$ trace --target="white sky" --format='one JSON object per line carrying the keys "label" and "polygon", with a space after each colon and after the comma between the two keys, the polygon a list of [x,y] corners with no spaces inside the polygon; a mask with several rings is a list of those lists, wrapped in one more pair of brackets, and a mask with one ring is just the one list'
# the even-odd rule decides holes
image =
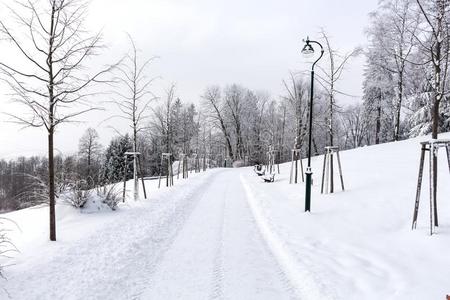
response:
{"label": "white sky", "polygon": [[[368,13],[376,8],[378,0],[247,0],[126,0],[92,0],[87,24],[94,32],[103,28],[104,40],[108,46],[96,64],[112,62],[128,50],[126,32],[131,33],[141,51],[142,57],[160,56],[149,68],[148,76],[161,78],[154,83],[154,91],[159,97],[170,83],[176,83],[178,96],[184,101],[198,102],[199,96],[207,85],[239,83],[248,88],[268,91],[275,99],[283,93],[282,79],[287,78],[290,71],[310,70],[301,55],[302,39],[308,35],[313,39],[318,38],[320,29],[324,28],[332,39],[333,45],[342,52],[347,52],[357,46],[364,46],[367,39],[363,32],[368,23]],[[18,125],[7,123],[5,115],[0,115],[0,158],[9,158],[22,155],[44,154],[46,150],[46,132],[42,129],[21,129]],[[105,145],[114,133],[103,120],[109,116],[106,112],[89,114],[82,117],[83,123],[62,125],[56,137],[56,148],[64,153],[76,152],[78,140],[88,126],[96,127],[102,137],[102,141]],[[350,94],[361,95],[362,75],[365,58],[359,57],[350,63],[338,88]],[[20,112],[19,108],[11,107],[0,85],[0,112]],[[358,99],[341,97],[337,103],[346,104],[358,101]],[[5,52],[4,44],[0,44],[0,54]],[[119,130],[126,131],[125,126],[118,124]],[[13,0],[2,0],[6,5]]]}

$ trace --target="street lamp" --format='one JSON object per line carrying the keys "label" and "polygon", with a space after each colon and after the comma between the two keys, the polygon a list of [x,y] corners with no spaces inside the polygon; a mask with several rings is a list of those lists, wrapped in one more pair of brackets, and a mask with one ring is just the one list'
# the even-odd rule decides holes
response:
{"label": "street lamp", "polygon": [[309,126],[308,149],[308,163],[307,168],[305,173],[306,175],[305,201],[305,212],[310,211],[311,207],[311,186],[312,182],[311,159],[311,154],[312,132],[313,105],[314,78],[314,69],[315,65],[322,57],[324,53],[324,50],[322,46],[319,42],[309,40],[308,36],[305,42],[306,43],[301,52],[306,57],[312,57],[314,54],[314,49],[312,46],[313,43],[319,45],[321,49],[321,53],[317,60],[312,64],[311,73],[310,97],[309,112]]}

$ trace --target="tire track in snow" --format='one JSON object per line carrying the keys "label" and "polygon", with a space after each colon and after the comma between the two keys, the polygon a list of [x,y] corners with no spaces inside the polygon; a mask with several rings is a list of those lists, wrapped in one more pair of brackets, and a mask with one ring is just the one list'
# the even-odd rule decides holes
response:
{"label": "tire track in snow", "polygon": [[326,290],[326,287],[317,280],[312,273],[307,270],[305,265],[298,261],[289,251],[282,240],[272,229],[260,210],[254,195],[249,185],[240,173],[240,179],[245,190],[247,197],[248,203],[252,212],[257,226],[268,248],[278,262],[286,277],[289,281],[293,289],[298,297],[304,299],[336,299],[336,296],[332,293]]}
{"label": "tire track in snow", "polygon": [[[164,259],[168,250],[169,250],[176,239],[183,226],[189,218],[197,206],[199,202],[203,197],[206,191],[204,187],[205,181],[183,197],[185,205],[180,206],[177,213],[173,214],[171,219],[160,226],[161,231],[162,231],[170,226],[172,226],[174,230],[165,240],[164,246],[160,250],[159,255],[154,259],[152,264],[145,267],[148,271],[145,276],[141,277],[139,283],[140,287],[138,291],[134,293],[133,297],[130,299],[136,300],[141,299],[142,294],[144,294],[147,289],[151,288],[152,284],[152,276],[157,270],[159,265]],[[212,181],[216,180],[214,177]]]}
{"label": "tire track in snow", "polygon": [[198,203],[181,229],[170,248],[162,259],[149,280],[150,285],[141,299],[209,299],[215,292],[216,297],[222,298],[221,278],[222,270],[220,261],[221,239],[221,227],[223,227],[223,215],[224,199],[226,195],[226,184],[223,184],[223,176],[219,175],[205,184],[201,195],[193,195]]}
{"label": "tire track in snow", "polygon": [[143,299],[291,299],[295,297],[273,255],[265,246],[248,205],[242,185],[238,176],[239,170],[229,170],[220,174],[206,188],[206,192],[175,239],[169,250],[165,254],[163,261],[157,266],[150,282],[154,282],[142,296]]}
{"label": "tire track in snow", "polygon": [[235,170],[222,180],[229,186],[229,190],[224,198],[226,203],[223,212],[224,219],[222,231],[221,255],[222,259],[221,282],[222,286],[221,299],[297,299],[293,290],[272,253],[268,249],[261,235],[247,201],[246,194],[238,175],[239,170]]}
{"label": "tire track in snow", "polygon": [[[220,225],[218,229],[218,236],[217,247],[215,256],[214,260],[213,281],[213,287],[212,292],[209,299],[223,299],[223,282],[224,278],[223,263],[224,234],[225,224],[225,218],[226,202],[224,198],[222,198],[222,213]],[[225,190],[220,194],[225,195],[228,193],[228,185],[225,185]]]}
{"label": "tire track in snow", "polygon": [[248,210],[251,215],[250,217],[254,225],[255,231],[255,236],[263,246],[263,250],[273,261],[276,266],[276,270],[277,276],[290,296],[292,300],[299,300],[298,294],[296,289],[291,282],[291,281],[287,276],[281,265],[279,263],[277,258],[271,250],[268,245],[258,225],[251,209],[250,205],[247,200],[245,204]]}

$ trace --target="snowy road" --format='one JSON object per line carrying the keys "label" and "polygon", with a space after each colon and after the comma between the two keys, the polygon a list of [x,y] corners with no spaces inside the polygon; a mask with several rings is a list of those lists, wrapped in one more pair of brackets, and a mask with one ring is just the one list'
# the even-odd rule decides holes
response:
{"label": "snowy road", "polygon": [[6,288],[13,299],[295,299],[295,293],[262,237],[249,206],[245,190],[237,170],[221,170],[190,179],[191,183],[163,193],[153,201],[143,204],[141,208],[119,213],[108,218],[95,232],[69,242],[58,242],[42,248],[44,253],[33,253],[25,257],[9,270]]}
{"label": "snowy road", "polygon": [[196,197],[196,206],[175,238],[171,246],[163,256],[150,279],[150,284],[143,298],[148,299],[290,299],[292,295],[280,269],[261,237],[248,205],[245,192],[236,171],[230,170],[219,173],[211,182],[201,188]]}

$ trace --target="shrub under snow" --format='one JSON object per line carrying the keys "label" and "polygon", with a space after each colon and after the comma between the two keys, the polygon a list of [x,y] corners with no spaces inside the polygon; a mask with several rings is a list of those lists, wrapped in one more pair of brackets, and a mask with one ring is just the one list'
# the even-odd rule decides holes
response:
{"label": "shrub under snow", "polygon": [[85,205],[89,198],[91,194],[91,190],[88,187],[88,183],[84,180],[76,180],[71,186],[67,194],[66,195],[66,200],[73,206],[77,208],[81,208]]}
{"label": "shrub under snow", "polygon": [[[0,218],[0,256],[3,257],[8,257],[8,253],[11,252],[18,251],[16,247],[7,235],[7,234],[9,230],[5,228],[6,226],[5,227],[6,222],[10,222],[14,223],[10,220],[5,218]],[[1,264],[0,266],[0,277],[4,277],[3,271],[3,267]]]}
{"label": "shrub under snow", "polygon": [[111,185],[106,185],[97,187],[97,195],[101,200],[102,202],[106,204],[113,210],[115,210],[118,204],[122,199],[121,198],[121,190],[116,188],[116,184],[109,184]]}

